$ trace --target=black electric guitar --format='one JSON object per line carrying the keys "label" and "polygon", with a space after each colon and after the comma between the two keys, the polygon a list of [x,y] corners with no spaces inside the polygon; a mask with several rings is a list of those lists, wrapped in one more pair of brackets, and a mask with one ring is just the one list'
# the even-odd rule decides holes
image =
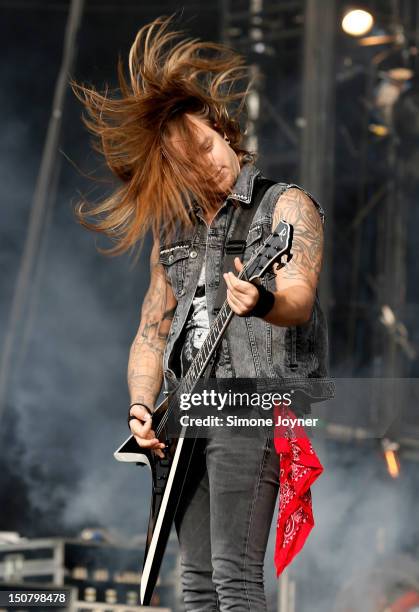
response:
{"label": "black electric guitar", "polygon": [[[203,344],[194,358],[186,374],[179,381],[175,381],[167,396],[157,407],[152,417],[152,427],[158,439],[166,444],[165,458],[159,458],[151,450],[140,448],[132,434],[115,452],[114,456],[118,461],[131,462],[150,467],[152,479],[152,497],[145,552],[140,587],[141,605],[149,605],[156,582],[174,518],[186,479],[196,438],[185,435],[187,427],[179,424],[177,433],[173,436],[173,425],[171,420],[170,437],[168,431],[168,419],[177,411],[177,399],[181,393],[191,393],[209,365],[234,313],[226,299],[212,324]],[[252,282],[261,278],[268,272],[282,268],[292,259],[291,251],[293,226],[282,220],[244,266],[237,277]],[[286,262],[281,261],[285,254]]]}

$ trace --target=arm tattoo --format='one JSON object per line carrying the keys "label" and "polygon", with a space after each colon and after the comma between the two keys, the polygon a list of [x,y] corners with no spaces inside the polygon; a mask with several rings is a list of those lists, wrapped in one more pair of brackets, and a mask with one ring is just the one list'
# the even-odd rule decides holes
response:
{"label": "arm tattoo", "polygon": [[151,278],[150,286],[146,294],[142,305],[140,325],[135,338],[131,346],[128,367],[128,383],[131,395],[135,400],[153,404],[160,390],[162,375],[163,357],[168,335],[173,318],[177,303],[163,267],[159,262],[154,248],[153,250],[150,264]]}
{"label": "arm tattoo", "polygon": [[281,195],[276,204],[273,216],[272,228],[273,230],[282,219],[293,225],[294,230],[293,237],[292,252],[293,256],[290,262],[278,272],[278,278],[290,280],[294,279],[308,286],[314,293],[317,286],[322,264],[323,244],[323,222],[313,200],[298,188],[290,188]]}

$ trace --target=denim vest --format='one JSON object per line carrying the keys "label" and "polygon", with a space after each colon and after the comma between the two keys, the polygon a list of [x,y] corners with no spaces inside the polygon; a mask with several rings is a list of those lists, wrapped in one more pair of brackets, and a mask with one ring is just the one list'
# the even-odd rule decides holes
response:
{"label": "denim vest", "polygon": [[[223,338],[215,366],[216,378],[256,378],[271,379],[274,390],[280,392],[281,383],[309,394],[313,401],[326,399],[334,396],[334,386],[328,375],[328,342],[327,323],[316,292],[315,300],[310,320],[305,324],[287,327],[273,325],[260,318],[233,316]],[[203,262],[205,266],[206,285],[205,289],[209,322],[211,326],[215,316],[214,310],[219,282],[225,282],[222,276],[223,260],[223,245],[232,235],[235,221],[233,200],[238,201],[238,206],[251,206],[254,181],[261,172],[251,163],[246,163],[241,169],[232,192],[226,199],[208,227],[199,205],[195,205],[198,222],[192,229],[178,227],[169,244],[165,239],[164,232],[160,233],[160,262],[164,267],[178,303],[174,314],[163,357],[164,388],[169,391],[179,376],[179,364],[182,338],[181,333],[189,312]],[[324,223],[326,214],[314,197],[296,184],[277,183],[267,190],[253,216],[247,236],[245,251],[241,258],[244,264],[271,233],[273,212],[278,198],[287,188],[297,187],[310,196]],[[262,281],[266,288],[276,291],[275,276],[271,274],[265,276]]]}

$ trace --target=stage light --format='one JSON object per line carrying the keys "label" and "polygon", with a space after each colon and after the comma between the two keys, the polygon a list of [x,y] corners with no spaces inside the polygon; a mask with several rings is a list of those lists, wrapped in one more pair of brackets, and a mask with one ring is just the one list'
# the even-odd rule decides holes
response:
{"label": "stage light", "polygon": [[389,475],[393,478],[398,478],[400,474],[400,462],[398,456],[398,452],[400,445],[398,442],[389,440],[388,438],[383,438],[381,442],[388,471]]}
{"label": "stage light", "polygon": [[385,137],[389,135],[389,129],[386,125],[371,123],[373,124],[370,124],[368,130],[376,136],[382,138],[380,137]]}
{"label": "stage light", "polygon": [[262,42],[258,42],[253,45],[254,52],[261,54],[265,52],[266,50],[266,45]]}
{"label": "stage light", "polygon": [[391,328],[395,326],[396,322],[396,317],[391,307],[387,305],[383,305],[381,309],[381,313],[380,322],[386,327]]}
{"label": "stage light", "polygon": [[342,20],[342,29],[348,34],[352,36],[360,36],[364,35],[371,30],[374,24],[374,19],[371,13],[365,10],[359,9],[349,10],[344,16]]}

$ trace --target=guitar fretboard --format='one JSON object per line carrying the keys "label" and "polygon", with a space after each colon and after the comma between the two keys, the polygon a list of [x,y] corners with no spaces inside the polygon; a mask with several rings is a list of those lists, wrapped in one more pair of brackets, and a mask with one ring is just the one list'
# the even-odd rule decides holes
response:
{"label": "guitar fretboard", "polygon": [[225,301],[219,311],[201,347],[195,356],[191,364],[178,389],[178,393],[191,393],[205,369],[209,361],[212,357],[217,347],[221,340],[233,313],[227,301]]}

